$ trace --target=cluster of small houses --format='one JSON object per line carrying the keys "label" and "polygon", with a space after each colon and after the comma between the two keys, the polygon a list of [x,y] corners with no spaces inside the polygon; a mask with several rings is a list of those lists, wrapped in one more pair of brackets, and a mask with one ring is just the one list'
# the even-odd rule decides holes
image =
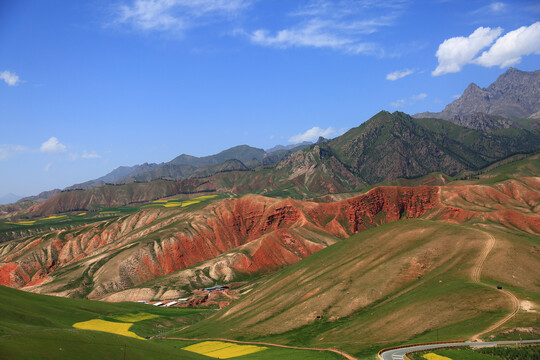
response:
{"label": "cluster of small houses", "polygon": [[[136,302],[138,303],[142,303],[151,305],[156,306],[165,307],[169,307],[177,305],[185,305],[189,306],[190,300],[193,300],[189,298],[179,298],[179,299],[168,302],[164,302],[148,303],[149,302],[143,300],[139,301]],[[229,286],[218,285],[213,287],[205,288],[203,290],[208,293],[206,294],[216,291],[225,291],[229,290]]]}

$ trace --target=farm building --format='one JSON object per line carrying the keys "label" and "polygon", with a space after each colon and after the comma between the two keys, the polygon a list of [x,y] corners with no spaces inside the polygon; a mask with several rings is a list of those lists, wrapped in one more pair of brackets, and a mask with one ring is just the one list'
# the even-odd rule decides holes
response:
{"label": "farm building", "polygon": [[212,287],[206,288],[203,290],[210,291],[224,291],[229,289],[229,286],[227,286],[217,285]]}

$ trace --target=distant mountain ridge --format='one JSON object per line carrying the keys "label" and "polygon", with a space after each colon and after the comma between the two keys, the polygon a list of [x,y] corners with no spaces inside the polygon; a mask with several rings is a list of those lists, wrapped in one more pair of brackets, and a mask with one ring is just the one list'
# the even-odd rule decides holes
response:
{"label": "distant mountain ridge", "polygon": [[[293,152],[311,145],[310,141],[285,146],[279,145],[267,150],[256,148],[246,145],[236,146],[225,150],[217,154],[201,157],[184,154],[178,156],[169,162],[161,163],[147,163],[131,166],[120,166],[102,177],[66,187],[63,191],[78,190],[88,190],[108,184],[126,184],[134,182],[146,182],[158,179],[175,180],[180,180],[192,177],[207,177],[219,172],[228,171],[245,171],[260,165],[268,165],[278,162]],[[58,189],[45,191],[37,195],[23,198],[19,197],[14,200],[2,203],[0,198],[0,205],[18,201],[28,201],[39,202],[49,199],[63,190]]]}
{"label": "distant mountain ridge", "polygon": [[[96,188],[108,184],[118,185],[158,180],[182,181],[197,178],[209,178],[212,185],[199,186],[189,191],[213,189],[241,193],[246,191],[259,192],[279,196],[318,196],[327,193],[356,190],[364,186],[401,178],[412,178],[426,175],[431,172],[442,172],[451,176],[465,170],[476,170],[512,154],[534,152],[540,147],[540,121],[534,118],[540,114],[540,70],[528,72],[510,68],[488,87],[483,90],[473,83],[468,87],[460,98],[450,104],[440,113],[422,113],[412,116],[398,112],[391,114],[384,110],[359,126],[332,140],[320,138],[316,144],[308,143],[274,147],[266,150],[245,145],[236,146],[214,155],[199,157],[183,154],[166,163],[146,163],[129,167],[121,166],[103,177],[83,183],[70,186],[64,190],[83,190]],[[57,190],[24,199],[31,201],[42,201],[56,195]],[[253,182],[253,175],[239,174],[254,171],[256,177],[263,173],[260,167],[266,167],[265,178]],[[237,175],[218,176],[214,175],[231,172]],[[123,203],[129,204],[131,199],[126,197]],[[440,122],[433,118],[450,120]],[[283,192],[288,187],[290,192]]]}
{"label": "distant mountain ridge", "polygon": [[246,170],[264,164],[268,165],[277,162],[290,153],[289,150],[312,143],[302,143],[288,146],[276,146],[268,151],[246,145],[241,145],[230,148],[213,155],[198,157],[186,154],[182,154],[167,162],[158,164],[154,163],[145,163],[141,165],[127,166],[120,166],[103,177],[67,187],[63,190],[82,190],[94,188],[107,184],[124,184],[139,181],[145,182],[157,179],[178,180],[194,177],[209,176],[216,172],[236,170]]}
{"label": "distant mountain ridge", "polygon": [[12,203],[17,201],[21,199],[23,197],[12,193],[10,193],[3,196],[0,196],[0,205]]}
{"label": "distant mountain ridge", "polygon": [[300,143],[287,145],[277,145],[269,149],[265,149],[266,153],[270,153],[281,150],[290,150],[299,147],[305,147],[313,144],[313,143],[309,141],[305,141]]}
{"label": "distant mountain ridge", "polygon": [[540,70],[528,72],[513,68],[509,68],[506,72],[499,76],[496,81],[486,88],[481,88],[474,83],[470,84],[459,98],[446,106],[443,111],[437,113],[427,112],[415,114],[414,118],[439,118],[451,121],[460,125],[480,129],[518,127],[514,121],[504,120],[499,117],[513,120],[520,119],[540,119]]}
{"label": "distant mountain ridge", "polygon": [[274,197],[290,197],[299,199],[360,190],[368,186],[387,182],[402,178],[417,178],[437,172],[452,176],[464,171],[475,171],[515,154],[536,152],[540,149],[540,129],[531,131],[524,129],[500,129],[487,132],[462,127],[442,119],[416,119],[404,113],[381,111],[363,124],[330,141],[316,144],[295,152],[273,164],[250,169],[237,159],[210,167],[202,167],[196,170],[191,177],[175,181],[156,180],[145,182],[130,182],[123,185],[109,185],[83,191],[65,191],[44,202],[27,209],[25,213],[41,216],[64,212],[101,209],[142,203],[169,196],[180,194],[187,196],[197,193],[233,193],[237,194],[256,193]]}

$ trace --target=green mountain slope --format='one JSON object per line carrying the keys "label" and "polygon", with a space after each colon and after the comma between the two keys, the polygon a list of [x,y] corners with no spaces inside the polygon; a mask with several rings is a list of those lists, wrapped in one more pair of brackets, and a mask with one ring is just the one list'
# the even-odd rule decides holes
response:
{"label": "green mountain slope", "polygon": [[244,163],[247,163],[253,160],[259,161],[263,159],[266,153],[263,149],[256,148],[245,145],[241,145],[223,151],[215,155],[199,157],[183,154],[170,161],[169,164],[176,165],[190,165],[198,168],[199,167],[215,165],[233,159],[239,160]]}
{"label": "green mountain slope", "polygon": [[403,177],[407,178],[423,176],[431,172],[442,172],[448,175],[454,175],[466,169],[473,170],[482,168],[493,162],[517,153],[534,151],[540,148],[540,132],[520,129],[504,129],[487,132],[460,127],[447,121],[435,119],[415,119],[404,113],[396,112],[392,114],[382,111],[360,126],[329,142],[327,146],[352,172],[367,183],[371,184]]}

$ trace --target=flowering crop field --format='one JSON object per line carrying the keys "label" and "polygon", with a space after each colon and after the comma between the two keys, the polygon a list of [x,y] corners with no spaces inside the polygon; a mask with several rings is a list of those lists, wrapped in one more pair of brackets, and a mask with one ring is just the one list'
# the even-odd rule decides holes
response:
{"label": "flowering crop field", "polygon": [[451,360],[453,359],[443,356],[433,353],[429,353],[422,356],[428,360]]}
{"label": "flowering crop field", "polygon": [[113,318],[113,319],[125,322],[129,322],[131,323],[151,319],[158,317],[160,317],[160,315],[141,312],[139,313],[131,313],[123,314],[111,317]]}
{"label": "flowering crop field", "polygon": [[185,350],[197,353],[203,355],[216,358],[225,359],[243,356],[268,349],[266,347],[251,345],[245,345],[216,341],[206,341],[182,348]]}
{"label": "flowering crop field", "polygon": [[217,197],[219,195],[203,195],[205,196],[201,196],[191,199],[193,200],[197,200],[202,201],[213,198]]}
{"label": "flowering crop field", "polygon": [[67,215],[61,215],[57,216],[48,216],[50,217],[39,219],[42,220],[52,220],[56,219],[63,218],[67,217]]}
{"label": "flowering crop field", "polygon": [[200,202],[199,200],[190,200],[183,202],[181,206],[184,207],[191,205],[196,204]]}
{"label": "flowering crop field", "polygon": [[183,203],[179,202],[169,202],[165,204],[164,203],[164,207],[168,207],[166,208],[173,207],[177,207],[181,205]]}
{"label": "flowering crop field", "polygon": [[32,225],[37,221],[21,221],[17,222],[7,222],[7,224],[18,225]]}
{"label": "flowering crop field", "polygon": [[124,323],[114,322],[98,319],[94,319],[92,320],[76,323],[72,326],[79,329],[88,330],[92,330],[106,332],[121,335],[138,339],[145,340],[144,338],[140,337],[134,333],[128,330],[134,323]]}

